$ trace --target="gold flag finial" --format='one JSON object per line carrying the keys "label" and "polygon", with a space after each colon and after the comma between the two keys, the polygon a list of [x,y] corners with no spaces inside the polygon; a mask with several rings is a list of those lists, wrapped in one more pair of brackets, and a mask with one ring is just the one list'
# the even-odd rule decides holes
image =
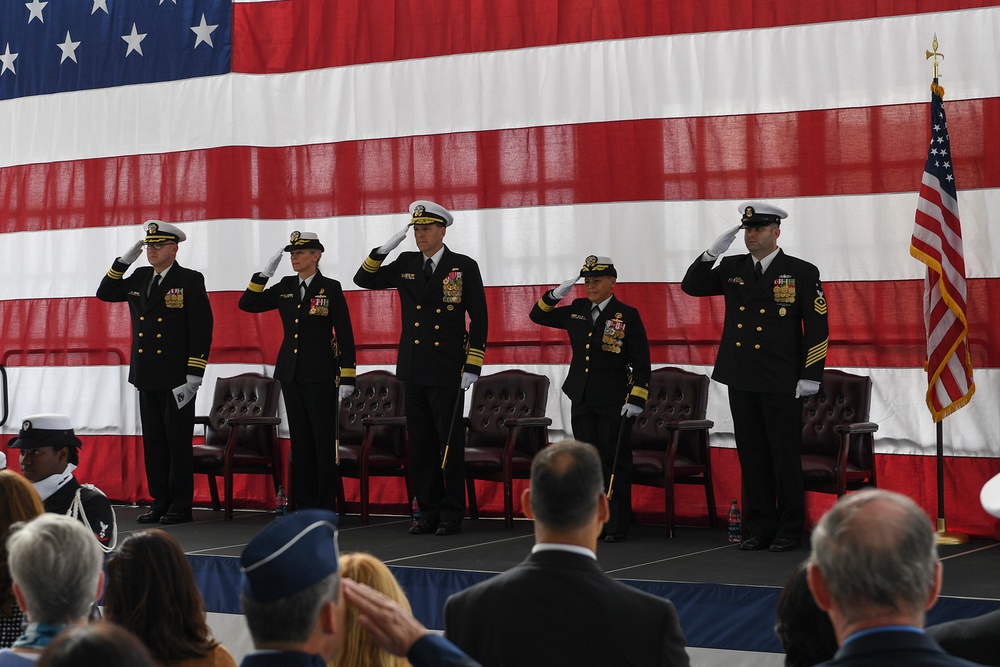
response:
{"label": "gold flag finial", "polygon": [[938,58],[944,58],[944,55],[938,52],[938,40],[935,32],[932,43],[932,51],[927,49],[925,59],[929,59],[934,58],[933,65],[933,73],[935,79],[939,78],[939,63]]}

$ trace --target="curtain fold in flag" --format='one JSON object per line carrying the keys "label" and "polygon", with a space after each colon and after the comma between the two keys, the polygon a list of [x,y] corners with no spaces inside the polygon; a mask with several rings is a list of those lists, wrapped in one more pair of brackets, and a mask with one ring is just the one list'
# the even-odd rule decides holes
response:
{"label": "curtain fold in flag", "polygon": [[950,140],[943,101],[944,91],[935,78],[931,88],[931,141],[920,188],[910,251],[912,255],[927,266],[924,288],[924,308],[927,348],[927,363],[928,385],[926,401],[935,423],[968,404],[975,391],[968,340],[969,328],[967,317],[967,287],[961,227]]}

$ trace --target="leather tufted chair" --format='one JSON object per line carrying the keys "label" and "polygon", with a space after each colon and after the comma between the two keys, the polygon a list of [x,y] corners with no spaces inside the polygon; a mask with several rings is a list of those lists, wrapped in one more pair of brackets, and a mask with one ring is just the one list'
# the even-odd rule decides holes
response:
{"label": "leather tufted chair", "polygon": [[196,423],[205,426],[205,444],[194,447],[194,474],[207,474],[214,511],[220,509],[216,477],[223,476],[225,519],[232,520],[233,474],[267,474],[272,476],[276,492],[281,480],[281,457],[277,442],[276,426],[281,422],[277,416],[280,386],[276,380],[257,373],[248,373],[220,379],[216,382],[210,415],[196,417]]}
{"label": "leather tufted chair", "polygon": [[664,489],[666,519],[669,535],[673,537],[674,517],[674,484],[701,484],[705,490],[709,525],[714,528],[717,522],[711,471],[709,443],[709,430],[715,423],[705,419],[708,401],[709,379],[706,375],[694,373],[672,367],[655,369],[651,374],[648,399],[644,410],[636,419],[632,427],[631,438],[633,462],[633,484],[652,486]]}
{"label": "leather tufted chair", "polygon": [[510,529],[513,525],[513,478],[530,478],[530,468],[534,455],[548,443],[547,428],[553,422],[545,415],[549,382],[546,376],[515,370],[508,370],[480,378],[474,385],[467,425],[467,435],[465,451],[465,471],[470,519],[478,519],[478,511],[474,481],[478,479],[502,483],[503,491],[505,526]]}
{"label": "leather tufted chair", "polygon": [[803,408],[803,437],[802,460],[805,490],[835,494],[842,497],[848,489],[856,489],[868,485],[877,486],[873,435],[878,429],[878,425],[869,421],[872,381],[870,377],[851,374],[840,370],[826,369],[818,394],[805,398]]}
{"label": "leather tufted chair", "polygon": [[340,435],[339,446],[341,476],[359,479],[362,524],[369,524],[369,477],[374,476],[404,477],[408,505],[412,493],[407,464],[407,449],[402,382],[392,373],[380,369],[357,375],[354,393],[340,404]]}

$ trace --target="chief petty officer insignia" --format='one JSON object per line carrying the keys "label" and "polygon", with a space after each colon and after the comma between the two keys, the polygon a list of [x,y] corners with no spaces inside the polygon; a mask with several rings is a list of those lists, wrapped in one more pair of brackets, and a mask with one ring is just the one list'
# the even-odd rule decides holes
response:
{"label": "chief petty officer insignia", "polygon": [[456,269],[449,272],[447,276],[442,281],[443,301],[450,304],[461,303],[462,299],[462,285],[463,283],[462,272]]}
{"label": "chief petty officer insignia", "polygon": [[824,294],[822,288],[818,288],[817,291],[817,296],[814,300],[814,309],[817,314],[823,315],[827,315],[827,305]]}
{"label": "chief petty officer insignia", "polygon": [[168,308],[184,308],[184,292],[183,288],[172,288],[164,295],[165,306]]}

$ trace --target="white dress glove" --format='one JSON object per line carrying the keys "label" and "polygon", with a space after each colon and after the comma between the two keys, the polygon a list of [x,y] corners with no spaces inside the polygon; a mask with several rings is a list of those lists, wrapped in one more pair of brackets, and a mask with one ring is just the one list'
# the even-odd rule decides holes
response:
{"label": "white dress glove", "polygon": [[283,247],[267,260],[267,261],[264,267],[260,272],[263,276],[270,278],[274,275],[281,261],[284,251]]}
{"label": "white dress glove", "polygon": [[563,282],[557,287],[552,290],[552,294],[555,299],[561,299],[568,295],[573,287],[579,279],[579,275]]}
{"label": "white dress glove", "polygon": [[630,403],[625,403],[622,408],[621,412],[621,416],[625,418],[630,418],[635,417],[642,413],[643,408],[637,405]]}
{"label": "white dress glove", "polygon": [[342,402],[348,398],[354,393],[355,387],[353,384],[341,384],[339,387],[339,400]]}
{"label": "white dress glove", "polygon": [[820,382],[806,379],[799,379],[796,386],[795,398],[810,396],[816,394],[818,391],[820,386]]}
{"label": "white dress glove", "polygon": [[387,254],[397,247],[404,239],[408,232],[410,225],[408,224],[402,230],[394,235],[387,241],[383,245],[378,248],[377,253],[380,254]]}
{"label": "white dress glove", "polygon": [[202,383],[203,377],[192,375],[186,375],[186,383],[175,388],[172,392],[178,407],[182,408],[195,398],[198,389]]}
{"label": "white dress glove", "polygon": [[717,238],[706,252],[711,259],[715,259],[728,250],[742,226],[738,225],[727,231]]}
{"label": "white dress glove", "polygon": [[461,389],[464,391],[468,390],[472,385],[475,382],[479,379],[479,376],[473,373],[468,372],[464,372],[462,376],[461,383]]}
{"label": "white dress glove", "polygon": [[138,258],[142,251],[143,240],[139,240],[120,256],[119,260],[124,263],[130,265]]}

